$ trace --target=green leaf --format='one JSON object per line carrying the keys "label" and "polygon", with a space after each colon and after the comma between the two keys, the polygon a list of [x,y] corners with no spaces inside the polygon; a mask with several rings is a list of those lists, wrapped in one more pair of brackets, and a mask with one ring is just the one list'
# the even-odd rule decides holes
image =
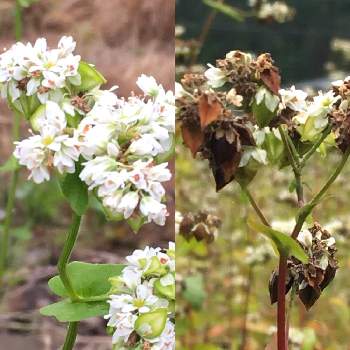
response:
{"label": "green leaf", "polygon": [[261,164],[260,164],[253,159],[251,159],[246,166],[238,168],[238,169],[235,176],[235,180],[243,187],[247,187],[250,183],[255,177],[258,171],[258,170],[261,166]]}
{"label": "green leaf", "polygon": [[254,230],[263,234],[272,240],[281,256],[287,256],[292,255],[303,263],[307,263],[309,258],[297,241],[291,237],[279,231],[273,229],[261,223],[256,222],[252,218],[248,218],[247,222],[248,226]]}
{"label": "green leaf", "polygon": [[135,234],[138,233],[141,228],[145,223],[146,222],[146,218],[142,216],[137,216],[135,217],[134,217],[127,219],[127,222]]}
{"label": "green leaf", "polygon": [[[87,298],[89,297],[100,296],[108,293],[111,287],[109,282],[109,278],[119,276],[126,265],[118,264],[93,264],[81,262],[73,262],[67,265],[67,273],[70,280],[75,291],[79,296]],[[59,276],[55,276],[48,282],[50,289],[56,294],[62,297],[67,297],[68,294]]]}
{"label": "green leaf", "polygon": [[90,302],[72,302],[67,299],[61,301],[44,307],[40,309],[40,313],[45,316],[51,316],[55,317],[58,321],[63,322],[75,322],[90,318],[92,317],[103,316],[107,314],[109,309],[109,305],[106,301]]}
{"label": "green leaf", "polygon": [[80,167],[76,162],[76,170],[74,174],[67,174],[61,183],[61,188],[62,192],[66,198],[69,202],[71,207],[77,215],[82,216],[85,212],[88,206],[88,190],[87,186],[79,177],[80,171]]}
{"label": "green leaf", "polygon": [[252,111],[258,125],[261,128],[268,126],[269,124],[275,116],[275,113],[270,111],[266,106],[264,102],[260,103],[262,104],[258,104],[255,100],[252,105]]}
{"label": "green leaf", "polygon": [[244,20],[244,16],[241,11],[234,7],[226,4],[224,4],[218,1],[212,0],[203,0],[203,3],[215,10],[224,14],[228,16],[237,21],[241,22]]}
{"label": "green leaf", "polygon": [[18,163],[17,159],[12,155],[4,164],[0,166],[0,173],[5,173],[14,171],[20,168],[20,166]]}
{"label": "green leaf", "polygon": [[107,82],[106,80],[101,73],[96,70],[93,66],[83,61],[81,61],[79,65],[78,71],[81,77],[81,83],[79,87],[78,87],[80,91],[86,91],[90,90]]}
{"label": "green leaf", "polygon": [[185,286],[185,288],[183,294],[184,297],[194,308],[199,309],[201,308],[204,301],[206,297],[206,293],[205,291],[203,277],[201,274],[198,274],[185,278],[184,282]]}

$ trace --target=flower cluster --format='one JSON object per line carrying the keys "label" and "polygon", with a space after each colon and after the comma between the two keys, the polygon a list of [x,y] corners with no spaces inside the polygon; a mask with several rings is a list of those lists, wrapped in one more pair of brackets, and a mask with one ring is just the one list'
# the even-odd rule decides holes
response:
{"label": "flower cluster", "polygon": [[99,87],[106,82],[102,75],[91,65],[81,61],[79,56],[74,55],[75,43],[71,37],[64,37],[59,41],[57,49],[48,49],[45,39],[38,39],[34,45],[18,43],[0,55],[0,84],[2,96],[7,99],[10,107],[24,116],[31,124],[31,136],[17,143],[14,155],[17,160],[30,171],[29,178],[37,184],[49,180],[52,172],[56,171],[61,175],[76,174],[101,201],[109,217],[116,219],[134,219],[142,224],[151,221],[163,226],[167,215],[166,205],[162,203],[165,193],[162,183],[170,180],[171,174],[167,167],[166,159],[171,155],[175,125],[175,104],[173,92],[165,90],[154,78],[142,74],[136,82],[143,94],[139,96],[134,94],[127,99],[120,98],[114,93],[115,87],[109,90],[103,90]]}
{"label": "flower cluster", "polygon": [[221,220],[217,217],[206,212],[199,212],[194,214],[192,213],[188,213],[183,216],[179,213],[176,214],[178,215],[177,219],[179,222],[179,226],[176,232],[183,236],[188,241],[194,238],[198,241],[203,241],[210,243],[214,241],[218,234],[218,229],[221,225]]}
{"label": "flower cluster", "polygon": [[257,17],[262,20],[267,21],[274,21],[279,23],[283,23],[290,20],[294,17],[295,10],[289,6],[283,1],[275,1],[271,2],[267,0],[249,0],[249,5],[255,9],[257,13]]}
{"label": "flower cluster", "polygon": [[[309,258],[308,262],[304,264],[294,257],[288,258],[288,276],[286,290],[286,294],[295,284],[297,293],[301,301],[307,309],[310,309],[319,298],[322,292],[331,282],[334,279],[338,265],[336,254],[336,242],[334,238],[328,231],[324,229],[315,221],[313,228],[303,229],[298,236],[298,241],[306,252]],[[271,302],[273,303],[277,301],[277,293],[278,275],[276,271],[272,273],[269,286]]]}
{"label": "flower cluster", "polygon": [[[199,153],[208,160],[216,181],[218,191],[234,179],[244,174],[239,170],[247,165],[250,161],[265,164],[267,163],[268,153],[264,148],[265,136],[264,127],[268,126],[277,112],[280,101],[279,93],[280,81],[278,70],[274,65],[270,55],[263,54],[254,59],[252,55],[237,51],[232,51],[223,59],[218,59],[215,66],[209,65],[209,69],[203,74],[187,74],[176,87],[177,107],[177,114],[181,124],[181,129],[184,142],[191,150],[194,156]],[[274,138],[274,133],[270,134],[269,140]]]}
{"label": "flower cluster", "polygon": [[116,349],[138,349],[175,350],[174,306],[175,298],[175,243],[169,243],[169,248],[165,250],[147,247],[143,250],[136,250],[132,255],[127,257],[127,265],[120,276],[111,279],[112,291],[109,302],[110,306],[109,314],[104,317],[108,320],[108,326],[113,329],[113,343]]}
{"label": "flower cluster", "polygon": [[300,159],[316,144],[319,152],[324,155],[330,146],[337,146],[343,153],[349,146],[350,124],[349,101],[350,81],[348,77],[343,81],[334,82],[332,90],[312,97],[293,86],[289,88],[281,88],[279,71],[269,54],[262,54],[256,57],[239,51],[230,51],[224,59],[218,59],[215,66],[211,65],[204,74],[185,74],[180,84],[176,84],[177,116],[180,122],[182,135],[185,144],[191,151],[193,155],[200,154],[204,159],[208,159],[216,182],[218,191],[233,180],[245,185],[252,180],[260,166],[267,164],[276,165],[282,167],[288,164],[288,152],[281,136],[281,128],[287,133],[287,137]]}
{"label": "flower cluster", "polygon": [[1,92],[3,97],[9,97],[12,103],[18,100],[23,93],[27,96],[36,96],[42,104],[50,100],[55,100],[60,97],[60,90],[67,88],[71,85],[81,85],[80,76],[78,72],[79,65],[81,57],[77,55],[73,55],[76,45],[72,37],[62,37],[55,49],[48,49],[46,39],[42,38],[37,40],[34,45],[21,43],[17,43],[3,53],[0,57],[0,84]]}

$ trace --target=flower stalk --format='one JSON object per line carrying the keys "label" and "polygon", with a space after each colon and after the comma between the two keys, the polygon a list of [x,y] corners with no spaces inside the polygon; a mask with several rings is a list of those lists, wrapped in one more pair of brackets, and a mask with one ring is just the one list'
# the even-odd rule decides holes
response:
{"label": "flower stalk", "polygon": [[62,350],[72,350],[74,346],[76,340],[78,327],[79,322],[70,322],[68,326],[68,329],[64,345],[63,346]]}
{"label": "flower stalk", "polygon": [[59,258],[58,264],[57,266],[61,280],[69,295],[72,301],[77,301],[81,299],[75,292],[69,277],[67,273],[67,266],[70,258],[79,233],[79,230],[81,221],[81,217],[74,212],[73,213],[72,223],[69,229],[63,249]]}
{"label": "flower stalk", "polygon": [[22,39],[23,31],[22,12],[22,7],[19,0],[16,0],[15,5],[15,12],[14,16],[15,26],[15,37],[17,41],[20,41]]}

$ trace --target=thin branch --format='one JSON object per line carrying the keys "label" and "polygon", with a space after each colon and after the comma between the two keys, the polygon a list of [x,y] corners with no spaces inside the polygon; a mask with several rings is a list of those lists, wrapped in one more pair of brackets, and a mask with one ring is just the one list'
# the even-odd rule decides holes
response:
{"label": "thin branch", "polygon": [[343,155],[341,160],[336,168],[325,184],[321,189],[314,197],[311,201],[301,208],[298,217],[297,222],[294,228],[292,235],[293,238],[297,238],[298,235],[306,219],[310,214],[316,205],[319,203],[330,187],[336,180],[343,169],[349,157],[350,153],[350,146]]}
{"label": "thin branch", "polygon": [[264,215],[256,202],[253,197],[249,190],[245,187],[241,186],[242,190],[246,195],[251,205],[260,219],[264,225],[269,226],[271,226],[270,225],[268,221]]}
{"label": "thin branch", "polygon": [[317,142],[313,144],[312,148],[305,154],[300,164],[300,166],[302,169],[305,165],[308,159],[316,152],[319,147],[327,137],[330,133],[332,128],[330,124],[322,133],[320,137]]}
{"label": "thin branch", "polygon": [[291,166],[292,166],[293,170],[295,173],[299,173],[300,172],[298,164],[299,160],[297,160],[298,155],[294,154],[293,150],[290,145],[287,138],[285,131],[282,126],[279,126],[279,130],[282,140],[284,146],[287,151],[287,155]]}

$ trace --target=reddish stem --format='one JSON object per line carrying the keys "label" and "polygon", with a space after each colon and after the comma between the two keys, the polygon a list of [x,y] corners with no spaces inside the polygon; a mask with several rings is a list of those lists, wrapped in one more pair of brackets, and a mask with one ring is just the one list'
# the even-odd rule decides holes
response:
{"label": "reddish stem", "polygon": [[277,327],[277,340],[278,350],[288,350],[288,342],[286,328],[286,288],[287,266],[287,257],[281,255],[279,263],[278,286],[278,294]]}

